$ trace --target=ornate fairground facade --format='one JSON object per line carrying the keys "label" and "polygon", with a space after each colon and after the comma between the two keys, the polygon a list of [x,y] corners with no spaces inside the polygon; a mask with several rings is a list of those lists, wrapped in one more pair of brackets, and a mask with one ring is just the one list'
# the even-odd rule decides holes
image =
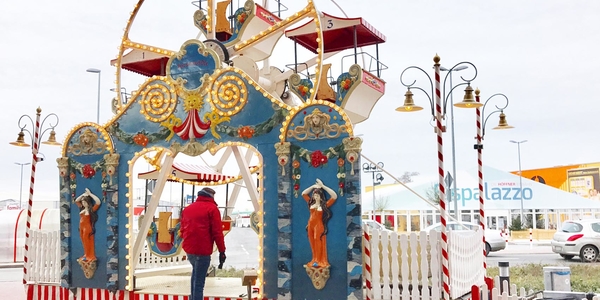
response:
{"label": "ornate fairground facade", "polygon": [[[79,124],[68,133],[58,164],[60,176],[60,296],[75,298],[93,294],[96,299],[188,299],[187,293],[175,294],[145,291],[136,281],[140,253],[146,248],[162,258],[182,254],[178,223],[164,227],[159,219],[148,217],[139,222],[139,234],[133,231],[133,185],[138,175],[132,166],[141,159],[156,169],[156,185],[144,213],[154,217],[166,181],[175,181],[200,187],[240,182],[247,187],[254,209],[252,226],[258,234],[260,248],[255,283],[259,291],[252,299],[363,299],[360,179],[361,139],[353,135],[353,125],[367,119],[373,107],[385,92],[385,83],[380,77],[385,66],[374,56],[376,68],[367,70],[357,62],[357,47],[376,46],[386,38],[361,18],[339,18],[320,12],[311,0],[299,11],[285,15],[262,2],[247,1],[239,8],[229,1],[201,1],[190,7],[188,18],[199,30],[198,37],[181,41],[180,48],[171,50],[134,39],[129,33],[143,5],[142,0],[133,8],[117,57],[112,63],[117,69],[116,91],[122,91],[122,76],[127,72],[142,74],[146,78],[128,100],[119,92],[114,101],[115,116],[103,124],[88,122]],[[213,154],[229,153],[239,167],[239,175],[205,178],[178,177],[173,165],[179,154],[194,157],[207,153]],[[302,62],[288,52],[275,50],[283,39],[313,56]],[[287,57],[291,63],[285,70],[270,65],[269,60],[274,55]],[[334,56],[345,49],[355,49],[347,65]],[[342,65],[342,72],[332,77],[329,62]],[[245,152],[257,158],[258,163],[250,165]],[[230,220],[223,218],[224,232],[229,230]],[[227,299],[215,293],[204,299]],[[168,240],[160,239],[161,230]]]}

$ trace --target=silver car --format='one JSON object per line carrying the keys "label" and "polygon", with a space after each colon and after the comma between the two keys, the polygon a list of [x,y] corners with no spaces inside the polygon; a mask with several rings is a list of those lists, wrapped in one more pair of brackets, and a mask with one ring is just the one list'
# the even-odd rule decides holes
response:
{"label": "silver car", "polygon": [[562,228],[554,234],[553,239],[551,243],[553,252],[557,253],[565,259],[570,259],[575,256],[579,256],[583,262],[593,262],[599,259],[600,239],[600,219],[586,219],[582,220],[573,220],[563,223]]}
{"label": "silver car", "polygon": [[[494,252],[502,250],[506,248],[506,241],[502,234],[500,230],[486,229],[484,233],[486,245],[485,244],[486,256],[491,252]],[[461,222],[462,226],[456,222],[452,221],[447,223],[447,230],[474,230],[482,227],[478,224],[467,222]],[[425,228],[424,230],[428,233],[432,230],[436,231],[441,232],[442,228],[442,223],[436,223]]]}
{"label": "silver car", "polygon": [[382,224],[378,222],[373,220],[363,219],[362,222],[366,225],[372,230],[376,230],[386,232],[393,232],[393,231],[388,229]]}

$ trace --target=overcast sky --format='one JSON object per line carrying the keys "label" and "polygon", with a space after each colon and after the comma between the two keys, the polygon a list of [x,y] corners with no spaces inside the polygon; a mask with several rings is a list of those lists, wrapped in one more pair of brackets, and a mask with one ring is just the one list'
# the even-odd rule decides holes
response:
{"label": "overcast sky", "polygon": [[[386,93],[373,109],[370,119],[357,125],[355,131],[364,138],[363,154],[376,161],[384,162],[387,170],[398,175],[406,171],[420,172],[423,176],[437,174],[437,145],[426,96],[414,90],[415,103],[427,108],[419,113],[398,113],[393,110],[402,104],[406,90],[400,83],[399,76],[405,68],[415,65],[425,70],[433,77],[433,56],[438,53],[442,66],[449,68],[466,60],[477,67],[478,75],[472,85],[481,89],[483,100],[496,93],[503,93],[511,100],[506,112],[508,122],[516,129],[501,131],[492,130],[497,124],[497,114],[489,118],[484,144],[484,164],[506,171],[518,170],[517,146],[508,140],[529,140],[521,146],[522,169],[529,169],[600,161],[598,154],[600,147],[597,115],[600,110],[597,88],[600,81],[600,1],[488,1],[466,0],[442,1],[369,1],[337,0],[349,17],[362,17],[385,35],[388,41],[379,47],[380,60],[389,67],[381,74],[386,83]],[[0,54],[3,60],[0,70],[0,94],[2,98],[0,148],[3,158],[0,162],[0,199],[19,199],[20,166],[15,164],[31,162],[31,150],[8,145],[17,138],[19,116],[26,114],[34,117],[37,106],[43,108],[42,117],[52,112],[60,116],[60,122],[56,130],[61,143],[72,127],[79,123],[96,120],[99,75],[85,72],[89,68],[101,69],[100,124],[111,118],[110,102],[114,95],[115,68],[110,66],[110,60],[115,58],[127,20],[136,2],[129,0],[107,0],[99,1],[61,0],[56,1],[3,1],[0,5]],[[189,1],[167,0],[157,1],[147,0],[135,22],[131,38],[139,42],[174,50],[187,40],[196,38],[198,32],[192,22],[194,8]],[[475,132],[475,110],[455,109],[456,163],[459,170],[477,170],[477,156],[473,148]],[[37,168],[35,200],[54,200],[58,198],[58,174],[55,160],[59,155],[59,147],[42,145],[40,150],[46,158]],[[290,51],[276,51],[272,64],[282,69],[295,60]],[[330,0],[320,0],[315,2],[319,10],[335,16],[344,15]],[[451,170],[451,130],[444,135],[446,169]],[[136,89],[143,79],[131,75],[122,82],[129,91]],[[23,176],[23,199],[28,197],[30,166],[25,166]],[[417,80],[417,85],[429,91],[429,80],[412,72],[407,78]],[[284,1],[293,13],[305,5],[305,1]],[[458,75],[473,76],[473,68],[454,74],[454,84],[460,82]],[[330,61],[335,65],[342,61],[339,54]],[[487,107],[504,104],[498,98]],[[463,93],[456,92],[454,99],[460,101]],[[375,54],[374,46],[362,50]],[[362,183],[370,184],[370,177],[365,176]],[[336,78],[341,69],[332,68]],[[281,44],[289,42],[282,36]]]}

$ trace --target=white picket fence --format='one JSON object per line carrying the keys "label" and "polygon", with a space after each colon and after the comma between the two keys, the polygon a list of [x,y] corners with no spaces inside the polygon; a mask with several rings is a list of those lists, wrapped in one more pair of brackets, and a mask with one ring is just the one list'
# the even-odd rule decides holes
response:
{"label": "white picket fence", "polygon": [[482,231],[474,231],[464,230],[458,231],[454,230],[448,232],[448,257],[450,276],[450,294],[452,299],[458,298],[470,292],[473,285],[483,285],[485,282],[484,255],[483,235]]}
{"label": "white picket fence", "polygon": [[175,266],[182,265],[189,265],[185,251],[181,251],[178,255],[166,257],[160,256],[154,254],[146,248],[145,246],[139,255],[137,269],[149,269],[154,268]]}
{"label": "white picket fence", "polygon": [[26,266],[28,271],[26,281],[33,283],[59,283],[60,277],[60,241],[58,231],[47,231],[33,230],[30,230],[30,245],[28,253],[28,261]]}
{"label": "white picket fence", "polygon": [[[365,226],[363,238],[364,268],[364,277],[367,282],[366,297],[372,300],[402,299],[409,300],[442,300],[442,271],[440,233],[428,235],[424,232],[405,234],[399,234],[373,230]],[[527,296],[533,296],[533,291],[526,292],[524,288],[517,290],[517,286],[504,284],[503,290],[508,292],[500,293],[498,288],[494,288],[489,295],[483,280],[483,249],[481,232],[450,232],[448,238],[451,296],[455,299],[471,292],[473,287],[479,287],[479,296],[471,295],[467,298],[474,300],[514,300],[523,299]],[[60,243],[58,231],[49,232],[31,229],[30,234],[30,248],[27,266],[28,270],[26,280],[31,284],[59,284],[60,276]],[[148,269],[181,266],[189,266],[184,252],[172,257],[162,257],[154,255],[145,247],[138,260],[138,269]],[[494,286],[500,287],[499,277],[495,277]],[[596,295],[593,300],[600,300]]]}
{"label": "white picket fence", "polygon": [[[370,300],[399,299],[440,300],[443,294],[442,262],[440,233],[433,233],[429,235],[425,232],[405,234],[398,234],[394,232],[373,230],[367,226],[362,226],[367,234],[363,236],[364,252],[368,254],[364,256],[364,275],[367,282],[366,296]],[[451,298],[457,298],[471,292],[471,286],[484,284],[483,254],[482,232],[466,231],[449,232],[448,247],[449,251],[450,291]]]}
{"label": "white picket fence", "polygon": [[[59,283],[61,274],[60,265],[60,240],[58,231],[43,231],[32,229],[30,231],[30,246],[28,254],[28,261],[26,266],[28,271],[26,280],[30,283],[40,283],[44,284]],[[163,257],[152,254],[145,246],[138,259],[138,263],[137,268],[146,270],[165,267],[180,266],[189,266],[185,252],[181,251],[178,255],[169,257]]]}

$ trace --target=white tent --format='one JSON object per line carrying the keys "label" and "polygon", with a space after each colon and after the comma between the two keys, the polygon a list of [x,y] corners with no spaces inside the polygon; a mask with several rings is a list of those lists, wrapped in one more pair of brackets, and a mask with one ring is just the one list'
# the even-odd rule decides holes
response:
{"label": "white tent", "polygon": [[[484,204],[486,210],[498,210],[519,209],[523,198],[523,209],[600,209],[600,201],[588,199],[526,178],[522,178],[522,194],[520,187],[519,176],[490,167],[484,166]],[[419,179],[415,182],[407,184],[416,194],[399,184],[376,186],[375,191],[376,206],[385,210],[429,210],[434,209],[421,198],[428,199],[427,194],[437,190],[438,179],[432,177]],[[461,171],[457,173],[456,180],[457,187],[456,191],[459,209],[479,209],[479,195],[477,169],[470,172]],[[371,190],[362,194],[363,212],[373,211],[373,194]],[[448,209],[454,209],[454,204],[449,202]]]}

